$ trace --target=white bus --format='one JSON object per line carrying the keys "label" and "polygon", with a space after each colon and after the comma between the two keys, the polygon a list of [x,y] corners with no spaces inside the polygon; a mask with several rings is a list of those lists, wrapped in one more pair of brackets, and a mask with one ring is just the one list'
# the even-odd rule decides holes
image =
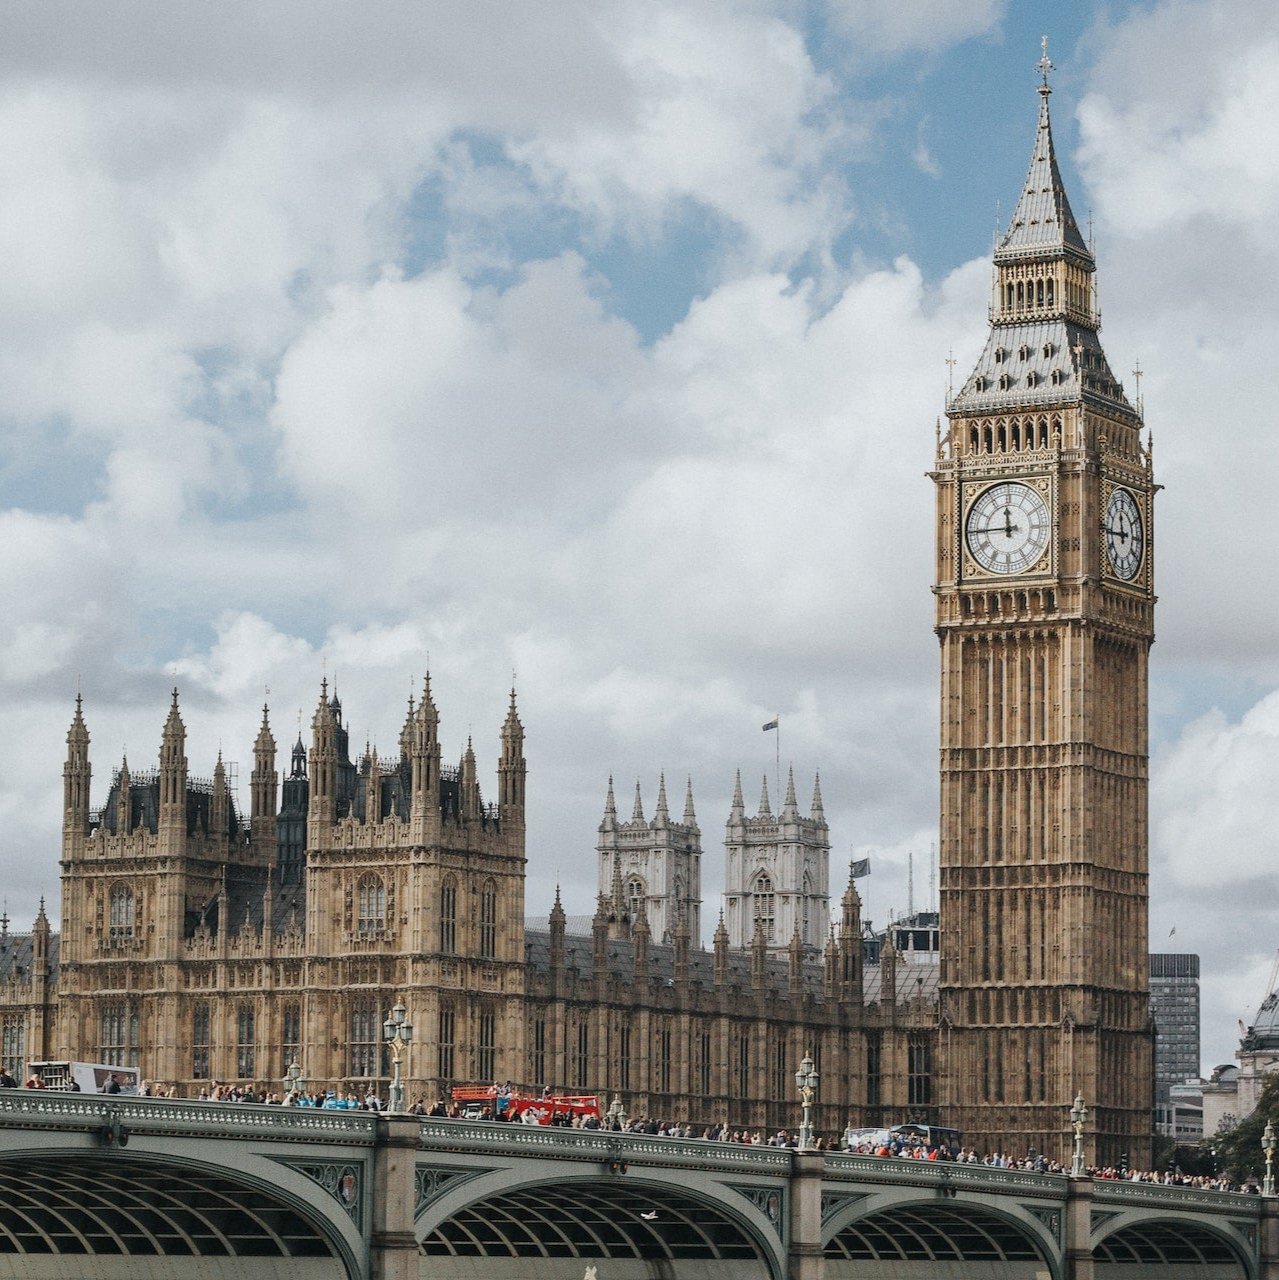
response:
{"label": "white bus", "polygon": [[138,1067],[67,1061],[30,1062],[30,1075],[40,1081],[41,1087],[51,1090],[103,1094],[137,1095],[139,1086],[139,1071]]}

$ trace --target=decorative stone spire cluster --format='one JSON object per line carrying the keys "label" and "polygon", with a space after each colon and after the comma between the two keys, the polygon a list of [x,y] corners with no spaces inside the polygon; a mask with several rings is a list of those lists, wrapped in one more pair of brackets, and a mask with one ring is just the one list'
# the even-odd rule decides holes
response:
{"label": "decorative stone spire cluster", "polygon": [[682,819],[672,819],[664,774],[660,775],[655,812],[651,821],[645,819],[641,784],[637,780],[630,821],[619,822],[613,780],[609,778],[598,844],[598,892],[604,900],[611,937],[629,937],[642,914],[654,940],[671,944],[681,923],[692,937],[700,937],[700,830],[697,823],[690,779],[687,784]]}

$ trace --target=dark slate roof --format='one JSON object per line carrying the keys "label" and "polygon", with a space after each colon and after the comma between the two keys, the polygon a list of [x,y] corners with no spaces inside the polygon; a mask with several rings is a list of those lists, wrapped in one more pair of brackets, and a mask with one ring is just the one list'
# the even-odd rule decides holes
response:
{"label": "dark slate roof", "polygon": [[[31,976],[33,942],[31,934],[7,933],[0,938],[0,984],[15,979],[23,983]],[[59,951],[59,935],[52,932],[49,945],[49,959],[50,975],[56,977]]]}
{"label": "dark slate roof", "polygon": [[1048,103],[1049,90],[1046,85],[1041,90],[1041,103],[1036,137],[1026,181],[1006,234],[996,251],[996,261],[1053,256],[1064,254],[1093,263],[1093,258],[1082,236],[1069,204],[1055,156],[1051,131]]}
{"label": "dark slate roof", "polygon": [[[993,325],[978,363],[948,407],[948,413],[976,414],[1016,411],[1037,412],[1041,409],[1083,401],[1137,419],[1136,413],[1110,368],[1096,331],[1060,318]],[[1059,374],[1059,383],[1053,384],[1054,370]]]}
{"label": "dark slate roof", "polygon": [[[914,960],[899,957],[897,968],[897,1002],[919,997],[933,1002],[937,997],[939,967],[933,956],[920,954]],[[594,977],[593,939],[567,933],[564,939],[566,968],[575,970],[580,981],[591,982]],[[634,977],[634,943],[628,940],[609,940],[607,953],[610,973],[629,986]],[[530,929],[526,931],[526,959],[537,975],[550,973],[550,932]],[[727,957],[729,986],[749,991],[752,979],[752,953],[748,950],[730,950]],[[650,974],[654,980],[674,983],[674,947],[653,943],[649,944]],[[714,953],[701,948],[689,950],[690,981],[709,989],[714,983]],[[766,963],[766,989],[775,999],[787,999],[789,991],[789,961],[771,957]],[[817,1001],[823,998],[824,963],[815,957],[804,964],[803,993]],[[864,999],[867,1004],[879,1002],[882,968],[872,964],[864,968]]]}

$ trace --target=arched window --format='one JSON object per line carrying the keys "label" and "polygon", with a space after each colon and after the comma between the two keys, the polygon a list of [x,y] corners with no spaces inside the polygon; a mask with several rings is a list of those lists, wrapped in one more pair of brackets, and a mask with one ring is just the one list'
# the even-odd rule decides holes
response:
{"label": "arched window", "polygon": [[1021,442],[1020,425],[1018,421],[1013,421],[1011,429],[1011,443],[1014,451],[1019,450],[1021,446]]}
{"label": "arched window", "polygon": [[1025,300],[1024,295],[1024,287],[1023,283],[1019,281],[1017,284],[1017,306],[1018,310],[1024,309],[1024,304]]}
{"label": "arched window", "polygon": [[1014,303],[1014,286],[1011,281],[1007,285],[1007,309],[1012,310]]}
{"label": "arched window", "polygon": [[484,1008],[479,1012],[477,1046],[477,1079],[484,1081],[495,1080],[497,1075],[495,1047],[496,1043],[496,1013],[490,1008]]}
{"label": "arched window", "polygon": [[382,1075],[380,1059],[380,1019],[378,1007],[373,1000],[364,999],[354,1002],[351,1009],[347,1076],[356,1079],[369,1079]]}
{"label": "arched window", "polygon": [[446,954],[454,954],[456,950],[457,888],[455,879],[448,875],[442,883],[440,894],[440,951]]}
{"label": "arched window", "polygon": [[135,908],[133,888],[124,884],[116,884],[111,888],[109,901],[110,919],[109,938],[114,939],[132,938],[135,931]]}
{"label": "arched window", "polygon": [[210,1077],[211,1019],[210,1006],[203,1002],[194,1008],[192,1020],[192,1073],[194,1079],[206,1079]]}
{"label": "arched window", "polygon": [[236,1022],[236,1051],[237,1079],[251,1079],[255,1076],[256,1022],[255,1012],[250,1005],[242,1005],[237,1009]]}
{"label": "arched window", "polygon": [[287,1071],[292,1062],[300,1061],[301,1043],[301,1020],[300,1005],[296,1003],[289,1003],[284,1006],[282,1021],[282,1037],[283,1063],[281,1074]]}
{"label": "arched window", "polygon": [[492,880],[485,882],[481,892],[479,949],[481,958],[492,959],[496,957],[497,890]]}
{"label": "arched window", "polygon": [[756,878],[753,885],[753,920],[757,927],[762,924],[765,937],[769,940],[773,940],[775,927],[775,898],[772,879],[765,873],[760,873]]}
{"label": "arched window", "polygon": [[1049,278],[1046,283],[1046,304],[1050,307],[1054,306],[1054,282],[1052,278]]}
{"label": "arched window", "polygon": [[386,896],[385,887],[381,878],[375,874],[369,873],[361,877],[357,886],[357,931],[363,934],[384,932],[386,925]]}
{"label": "arched window", "polygon": [[626,906],[629,920],[633,923],[638,919],[647,897],[645,883],[638,877],[633,877],[628,880],[626,887]]}
{"label": "arched window", "polygon": [[970,452],[975,453],[979,452],[980,448],[980,435],[979,430],[975,424],[970,428]]}
{"label": "arched window", "polygon": [[988,424],[984,429],[984,452],[988,453],[992,452],[993,446],[993,440],[992,429]]}
{"label": "arched window", "polygon": [[109,1065],[121,1065],[136,1066],[138,1061],[139,1029],[139,1017],[136,1011],[124,1004],[113,1003],[102,1007],[100,1020],[99,1062]]}
{"label": "arched window", "polygon": [[22,1079],[26,1070],[25,1034],[25,1023],[23,1014],[6,1014],[0,1022],[0,1070],[6,1071],[16,1079]]}
{"label": "arched window", "polygon": [[1036,303],[1039,307],[1044,305],[1044,280],[1041,278],[1036,281]]}

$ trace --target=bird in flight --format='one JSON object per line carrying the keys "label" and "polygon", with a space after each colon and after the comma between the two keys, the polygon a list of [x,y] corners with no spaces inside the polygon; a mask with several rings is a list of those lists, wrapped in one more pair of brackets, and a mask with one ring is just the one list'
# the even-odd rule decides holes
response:
{"label": "bird in flight", "polygon": [[658,1216],[657,1211],[651,1211],[647,1212],[641,1212],[639,1216],[646,1221],[652,1221],[656,1220]]}

